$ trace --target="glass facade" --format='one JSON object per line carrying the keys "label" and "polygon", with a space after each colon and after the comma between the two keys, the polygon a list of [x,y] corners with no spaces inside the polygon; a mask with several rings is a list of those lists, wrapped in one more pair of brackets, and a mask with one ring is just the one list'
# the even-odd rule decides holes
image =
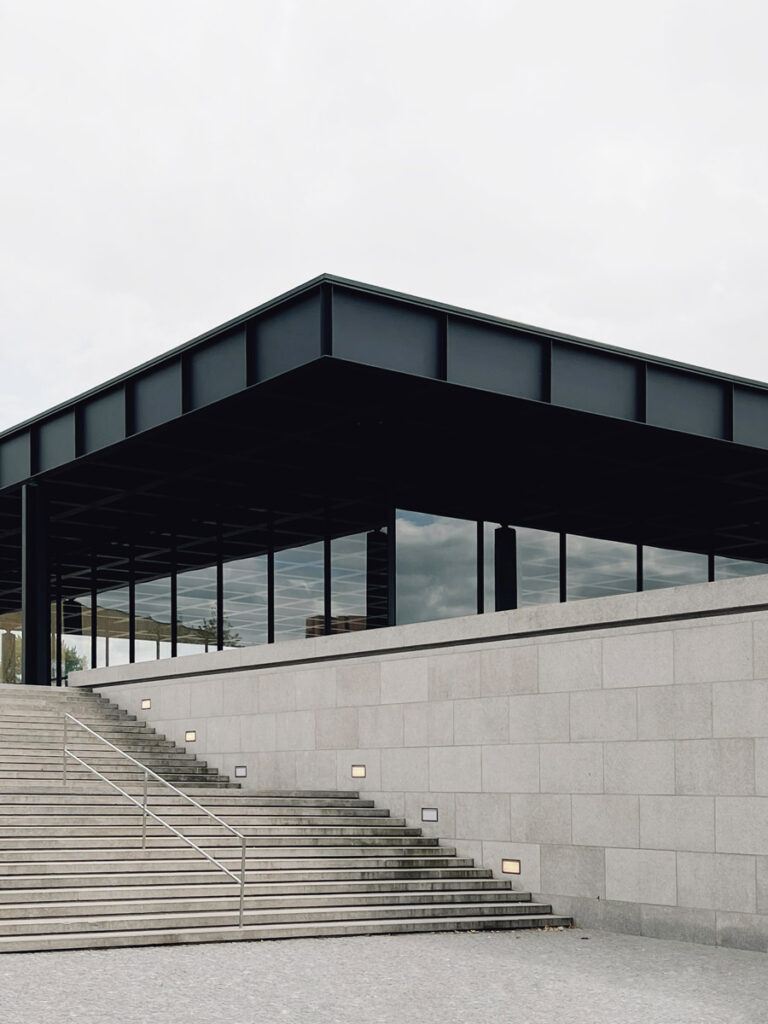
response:
{"label": "glass facade", "polygon": [[[260,645],[268,641],[269,602],[268,595],[268,556],[263,555],[224,563],[222,568],[223,576],[223,646],[232,647]],[[215,603],[212,612],[215,617]]]}
{"label": "glass facade", "polygon": [[[494,522],[480,522],[397,508],[389,521],[345,532],[322,519],[312,526],[325,535],[306,543],[290,544],[264,527],[257,542],[261,550],[249,557],[225,560],[215,537],[207,550],[186,555],[186,567],[176,570],[177,554],[174,545],[141,561],[126,553],[94,570],[82,591],[60,598],[61,579],[52,580],[51,679],[64,681],[72,670],[152,660],[295,639],[633,592],[766,573],[767,563],[635,545]],[[21,612],[7,612],[0,616],[0,682],[21,681],[22,651]],[[188,569],[191,561],[207,563]]]}
{"label": "glass facade", "polygon": [[642,550],[642,559],[643,565],[642,578],[643,590],[650,590],[695,583],[707,582],[709,575],[707,555],[644,546]]}
{"label": "glass facade", "polygon": [[324,594],[325,590],[324,559],[324,544],[322,541],[274,552],[274,639],[278,641],[323,635],[325,630]]}
{"label": "glass facade", "polygon": [[22,646],[21,611],[0,614],[0,683],[21,683],[22,660],[21,658]]}
{"label": "glass facade", "polygon": [[396,510],[396,603],[398,624],[449,618],[472,614],[478,610],[477,546],[477,526],[475,522],[401,510]]}
{"label": "glass facade", "polygon": [[637,548],[633,545],[572,535],[568,535],[566,541],[566,588],[567,600],[578,600],[633,592],[637,590]]}
{"label": "glass facade", "polygon": [[177,655],[181,656],[208,652],[217,649],[218,623],[217,618],[217,566],[211,566],[206,568],[181,572],[176,576],[176,629]]}

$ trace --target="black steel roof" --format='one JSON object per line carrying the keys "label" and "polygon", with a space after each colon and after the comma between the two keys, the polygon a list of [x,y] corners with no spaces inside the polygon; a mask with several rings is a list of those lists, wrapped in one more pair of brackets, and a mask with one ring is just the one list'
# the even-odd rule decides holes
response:
{"label": "black steel roof", "polygon": [[87,575],[84,552],[119,547],[129,536],[152,572],[152,551],[161,551],[169,531],[185,536],[201,565],[218,543],[230,558],[258,546],[258,535],[280,521],[295,541],[317,535],[318,523],[348,515],[350,528],[376,518],[376,509],[390,500],[404,507],[679,548],[768,559],[768,386],[333,277],[325,274],[131,371],[0,434],[0,594],[16,589],[21,485],[31,479],[45,481],[51,509],[52,548],[65,576]]}

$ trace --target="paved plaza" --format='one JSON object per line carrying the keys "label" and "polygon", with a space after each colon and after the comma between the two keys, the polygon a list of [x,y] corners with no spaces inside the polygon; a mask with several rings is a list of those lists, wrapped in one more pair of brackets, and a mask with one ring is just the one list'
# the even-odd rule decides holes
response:
{"label": "paved plaza", "polygon": [[739,1024],[764,1024],[768,1019],[768,958],[765,954],[574,929],[569,931],[454,933],[234,943],[94,951],[6,954],[0,960],[0,1021],[4,1024],[237,1024],[280,1021],[320,1024],[375,1024],[404,1021],[410,1024],[514,1022],[518,1024]]}

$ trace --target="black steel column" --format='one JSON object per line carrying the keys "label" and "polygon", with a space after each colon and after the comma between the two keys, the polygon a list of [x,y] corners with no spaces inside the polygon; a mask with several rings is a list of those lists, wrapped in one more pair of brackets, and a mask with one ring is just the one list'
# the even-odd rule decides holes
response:
{"label": "black steel column", "polygon": [[170,570],[171,592],[170,598],[171,606],[171,658],[177,657],[178,649],[178,592],[177,583],[178,569],[177,546],[176,536],[174,535],[171,541],[170,552]]}
{"label": "black steel column", "polygon": [[397,616],[396,599],[396,506],[391,503],[387,528],[387,625],[392,626],[396,625]]}
{"label": "black steel column", "polygon": [[516,532],[513,528],[506,526],[500,526],[494,532],[494,564],[495,586],[495,610],[500,611],[513,609],[517,608],[517,561]]}
{"label": "black steel column", "polygon": [[51,665],[51,655],[50,588],[48,566],[48,528],[46,502],[38,484],[28,483],[22,487],[22,682],[26,685],[50,685]]}
{"label": "black steel column", "polygon": [[135,644],[136,636],[135,621],[136,617],[135,570],[135,550],[132,542],[129,551],[129,663],[135,663]]}
{"label": "black steel column", "polygon": [[97,667],[98,615],[97,603],[98,599],[97,574],[97,561],[94,553],[91,562],[91,575],[90,588],[91,610],[91,668]]}
{"label": "black steel column", "polygon": [[216,647],[220,652],[224,647],[224,597],[223,574],[223,540],[221,528],[219,528],[217,539],[216,586]]}
{"label": "black steel column", "polygon": [[560,602],[566,602],[567,598],[567,536],[564,532],[559,534],[559,573],[560,595]]}

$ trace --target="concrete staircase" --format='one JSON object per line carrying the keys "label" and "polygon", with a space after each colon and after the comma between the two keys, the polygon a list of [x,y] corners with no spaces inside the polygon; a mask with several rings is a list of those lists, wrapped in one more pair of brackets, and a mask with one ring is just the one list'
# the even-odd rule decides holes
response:
{"label": "concrete staircase", "polygon": [[[99,696],[79,691],[0,685],[0,952],[333,935],[565,926],[571,923],[503,881],[413,828],[353,792],[243,792],[226,778]],[[238,927],[239,884],[161,825],[150,821],[142,850],[142,810],[70,759],[64,786],[62,768],[63,712],[74,715],[247,836],[244,927]],[[149,807],[239,877],[241,849],[238,838],[160,783],[149,785]],[[76,726],[68,726],[68,747],[140,800],[144,772]]]}

